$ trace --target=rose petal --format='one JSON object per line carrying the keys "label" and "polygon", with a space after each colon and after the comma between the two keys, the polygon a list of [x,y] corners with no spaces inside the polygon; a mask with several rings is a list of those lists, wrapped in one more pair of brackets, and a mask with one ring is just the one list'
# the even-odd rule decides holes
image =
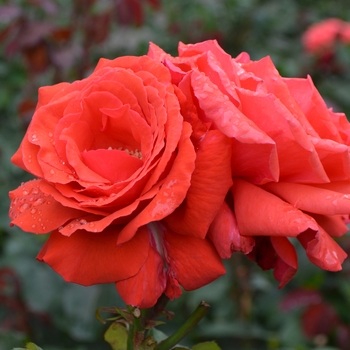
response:
{"label": "rose petal", "polygon": [[15,190],[11,191],[9,194],[11,201],[10,214],[11,220],[11,225],[15,225],[19,227],[24,231],[39,234],[48,233],[64,224],[69,220],[82,217],[82,216],[87,215],[82,211],[63,206],[52,197],[47,195],[41,191],[40,185],[44,180],[33,180],[23,184]]}
{"label": "rose petal", "polygon": [[140,308],[148,308],[153,306],[164,291],[166,286],[166,278],[163,261],[160,255],[150,246],[147,258],[144,264],[136,275],[116,283],[117,290],[124,302],[128,305],[136,306]]}
{"label": "rose petal", "polygon": [[128,242],[121,245],[117,245],[117,239],[120,229],[116,226],[110,226],[102,232],[94,233],[83,230],[79,230],[69,237],[64,236],[57,231],[52,232],[49,238],[38,255],[37,259],[46,263],[49,265],[68,282],[72,282],[87,286],[102,283],[110,283],[115,282],[129,278],[135,275],[145,263],[148,255],[149,250],[148,233],[146,228],[140,229],[133,239]]}
{"label": "rose petal", "polygon": [[114,150],[101,149],[97,150],[92,150],[81,153],[83,161],[90,169],[94,171],[98,174],[107,179],[113,183],[123,181],[127,179],[140,168],[143,164],[142,160],[121,150]]}
{"label": "rose petal", "polygon": [[191,185],[186,196],[186,200],[181,205],[174,213],[164,219],[170,229],[176,233],[195,236],[195,237],[204,238],[210,226],[221,206],[223,202],[228,190],[232,184],[230,163],[231,151],[231,145],[229,139],[216,130],[209,131],[198,145],[197,155],[195,163],[195,169],[191,179]]}
{"label": "rose petal", "polygon": [[332,119],[326,104],[314,85],[310,76],[305,79],[299,78],[285,78],[283,79],[293,97],[299,105],[312,126],[321,138],[332,140],[342,143],[342,140],[337,128]]}
{"label": "rose petal", "polygon": [[193,92],[197,98],[201,109],[205,114],[205,120],[213,122],[216,128],[229,137],[234,139],[233,144],[232,170],[234,176],[245,177],[254,182],[259,183],[270,181],[277,181],[279,174],[278,162],[275,142],[261,130],[238,109],[205,75],[193,70],[191,76]]}
{"label": "rose petal", "polygon": [[310,216],[311,216],[315,219],[319,226],[321,226],[330,236],[335,237],[340,237],[347,233],[349,230],[344,220],[343,216],[339,215],[332,216],[324,215],[312,214],[311,212]]}
{"label": "rose petal", "polygon": [[242,90],[237,91],[242,104],[242,113],[251,120],[276,143],[280,173],[280,180],[292,182],[307,182],[311,183],[324,182],[328,182],[329,180],[324,170],[317,153],[307,133],[299,122],[281,102],[277,97],[272,94],[258,93]]}
{"label": "rose petal", "polygon": [[341,247],[320,227],[318,232],[314,232],[310,230],[304,232],[298,236],[298,239],[306,250],[306,253],[310,261],[319,267],[325,270],[332,271],[338,271],[342,269],[341,265],[347,256],[347,255]]}
{"label": "rose petal", "polygon": [[308,229],[318,231],[318,226],[314,219],[272,194],[254,185],[242,180],[236,179],[233,184],[232,191],[234,202],[234,208],[239,230],[241,235],[254,236],[277,236],[296,237],[302,232]]}
{"label": "rose petal", "polygon": [[302,184],[280,182],[278,183],[269,183],[262,186],[265,190],[276,195],[292,205],[296,208],[313,213],[325,215],[333,215],[350,214],[350,196],[337,192]]}
{"label": "rose petal", "polygon": [[332,181],[350,180],[350,161],[349,146],[327,139],[324,140],[322,139],[310,137],[310,138],[314,145],[318,155],[327,174],[328,178]]}
{"label": "rose petal", "polygon": [[277,98],[289,111],[298,122],[301,126],[301,130],[305,130],[307,134],[313,136],[317,137],[317,134],[308,121],[301,109],[294,99],[289,90],[288,87],[280,75],[269,56],[267,56],[258,61],[251,61],[247,64],[243,64],[242,67],[246,72],[251,72],[257,77],[262,79],[264,83],[266,90]]}
{"label": "rose petal", "polygon": [[274,272],[274,277],[280,282],[279,289],[285,286],[294,276],[297,270],[298,266],[297,256],[296,251],[294,247],[286,237],[282,237],[272,236],[271,239],[271,243],[277,254],[279,258],[276,260],[276,264]]}
{"label": "rose petal", "polygon": [[118,239],[118,243],[123,243],[130,239],[134,234],[138,228],[151,222],[161,220],[174,211],[178,207],[185,197],[191,182],[191,176],[194,169],[195,153],[190,137],[192,129],[188,123],[184,122],[182,135],[178,147],[178,153],[176,158],[169,173],[161,187],[153,199],[147,207],[124,227]]}
{"label": "rose petal", "polygon": [[215,247],[221,258],[227,259],[230,258],[233,252],[243,252],[245,255],[251,252],[255,243],[253,238],[249,237],[241,236],[239,232],[235,216],[225,201],[221,207],[217,215],[213,221],[208,232],[208,236],[213,243]]}
{"label": "rose petal", "polygon": [[178,235],[172,232],[165,230],[164,235],[164,243],[167,253],[167,261],[170,270],[176,279],[185,290],[193,290],[201,287],[211,282],[225,273],[225,269],[218,254],[213,246],[208,240],[182,235]]}

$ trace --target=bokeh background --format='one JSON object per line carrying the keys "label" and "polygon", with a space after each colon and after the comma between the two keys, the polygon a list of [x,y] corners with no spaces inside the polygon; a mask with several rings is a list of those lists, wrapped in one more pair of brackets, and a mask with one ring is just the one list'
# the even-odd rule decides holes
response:
{"label": "bokeh background", "polygon": [[[329,106],[350,116],[350,46],[338,42],[327,55],[305,53],[302,43],[302,35],[311,24],[333,17],[350,22],[350,8],[346,1],[333,0],[109,0],[0,0],[0,348],[5,350],[24,346],[26,341],[33,341],[45,350],[107,350],[111,347],[102,340],[106,327],[94,318],[97,306],[124,306],[112,285],[85,287],[66,283],[47,266],[36,261],[35,257],[46,238],[25,233],[15,227],[9,228],[8,209],[8,191],[31,177],[10,163],[10,158],[19,145],[34,110],[37,98],[37,89],[41,86],[84,78],[91,72],[100,57],[113,58],[122,55],[141,55],[147,53],[148,43],[152,41],[175,56],[178,42],[191,43],[214,38],[233,57],[246,50],[255,61],[269,54],[283,76],[304,77],[309,73]],[[216,340],[223,349],[323,349],[350,349],[350,263],[345,261],[343,271],[335,274],[322,271],[312,265],[300,250],[300,265],[294,281],[279,291],[271,273],[262,271],[241,254],[235,254],[226,262],[227,274],[208,286],[190,293],[170,303],[168,308],[176,313],[174,320],[166,325],[157,327],[160,332],[171,333],[188,316],[202,299],[211,304],[210,312],[183,342],[187,347],[204,340]],[[350,251],[350,239],[346,236],[339,241],[346,251]]]}

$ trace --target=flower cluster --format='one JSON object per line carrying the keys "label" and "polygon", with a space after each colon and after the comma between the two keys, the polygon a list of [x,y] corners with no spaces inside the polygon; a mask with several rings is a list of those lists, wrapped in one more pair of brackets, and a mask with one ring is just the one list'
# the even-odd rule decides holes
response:
{"label": "flower cluster", "polygon": [[181,296],[181,288],[193,290],[211,282],[226,272],[221,261],[240,251],[266,269],[272,269],[280,287],[288,283],[297,270],[297,254],[291,239],[297,239],[305,249],[309,260],[321,268],[332,271],[339,271],[346,255],[334,239],[348,232],[343,219],[350,213],[350,126],[344,114],[334,112],[328,108],[309,78],[282,78],[269,57],[253,62],[245,52],[233,59],[214,40],[191,45],[179,44],[179,57],[171,56],[152,43],[147,55],[140,57],[121,57],[113,60],[101,59],[94,72],[84,80],[40,88],[37,108],[21,145],[11,161],[37,177],[11,192],[11,222],[25,231],[40,234],[52,233],[36,258],[48,264],[67,281],[87,285],[113,282],[125,303],[144,308],[153,306],[163,293],[171,299]]}

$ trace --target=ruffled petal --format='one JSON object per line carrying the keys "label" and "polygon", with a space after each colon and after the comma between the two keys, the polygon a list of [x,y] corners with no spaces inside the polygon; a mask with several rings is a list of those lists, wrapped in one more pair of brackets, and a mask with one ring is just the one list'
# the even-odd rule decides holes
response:
{"label": "ruffled petal", "polygon": [[118,243],[122,243],[130,239],[134,234],[138,227],[145,225],[153,221],[159,221],[174,211],[181,203],[184,199],[191,183],[191,176],[194,169],[196,156],[190,137],[192,130],[191,126],[188,123],[184,122],[182,135],[178,147],[178,152],[171,169],[168,175],[150,203],[147,207],[124,227],[118,239]]}
{"label": "ruffled petal", "polygon": [[249,119],[212,83],[208,77],[194,70],[191,75],[193,92],[197,99],[205,121],[210,121],[219,130],[225,135],[233,139],[233,145],[232,168],[233,176],[244,177],[255,183],[263,183],[269,181],[276,181],[279,176],[279,168],[275,142],[263,131],[258,128],[254,122]]}
{"label": "ruffled petal", "polygon": [[310,230],[304,232],[298,236],[298,239],[306,250],[306,253],[310,261],[319,267],[325,270],[332,271],[338,271],[342,269],[342,265],[341,265],[347,256],[347,255],[341,247],[320,227],[317,233]]}
{"label": "ruffled petal", "polygon": [[310,137],[295,116],[281,102],[277,97],[272,94],[260,93],[239,89],[238,95],[242,103],[242,113],[253,122],[276,143],[280,173],[280,180],[285,181],[315,183],[328,182],[329,180],[313,144],[310,140]]}

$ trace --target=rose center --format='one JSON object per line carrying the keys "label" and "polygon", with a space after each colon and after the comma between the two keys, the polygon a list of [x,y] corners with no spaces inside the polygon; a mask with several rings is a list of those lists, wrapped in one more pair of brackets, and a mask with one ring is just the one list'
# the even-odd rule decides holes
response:
{"label": "rose center", "polygon": [[126,152],[126,153],[139,159],[142,160],[142,153],[138,149],[132,150],[130,150],[127,148],[120,147],[116,148],[108,147],[107,150],[120,150]]}
{"label": "rose center", "polygon": [[125,150],[113,149],[98,149],[96,150],[83,151],[81,154],[83,161],[87,167],[103,177],[113,183],[124,181],[131,177],[143,164],[141,153],[136,150],[131,154]]}

